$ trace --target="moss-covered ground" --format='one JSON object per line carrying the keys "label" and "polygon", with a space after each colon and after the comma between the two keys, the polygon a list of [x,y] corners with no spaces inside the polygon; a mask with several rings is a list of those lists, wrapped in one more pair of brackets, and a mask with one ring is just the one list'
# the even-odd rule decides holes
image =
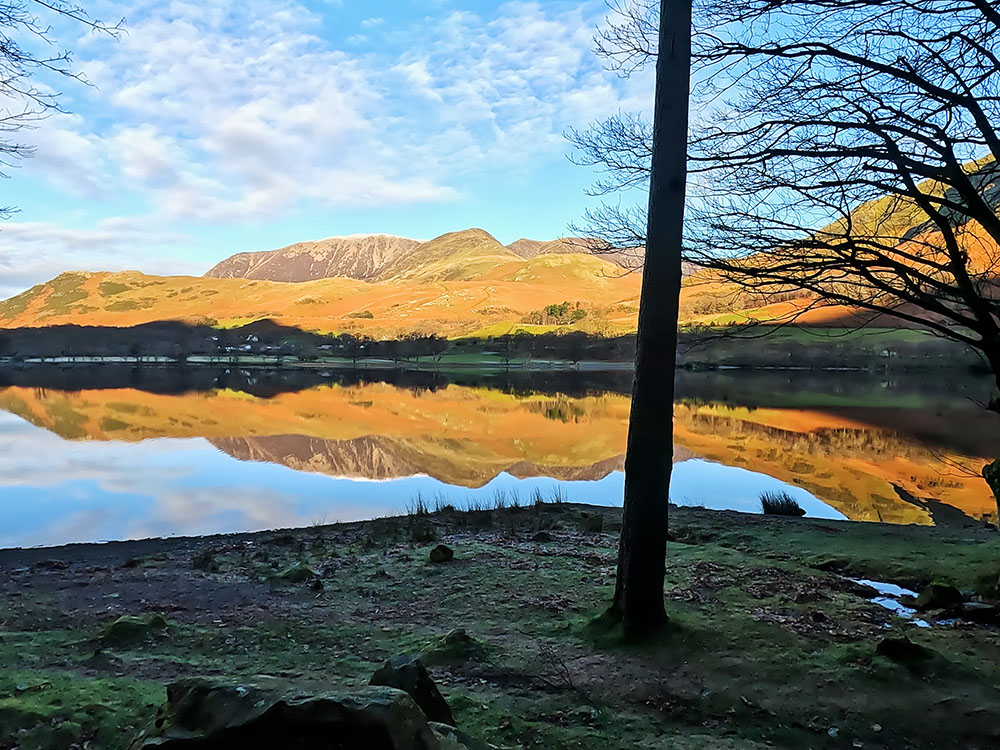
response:
{"label": "moss-covered ground", "polygon": [[[950,582],[964,589],[995,584],[1000,564],[1000,533],[981,527],[939,529],[753,516],[685,508],[672,511],[666,596],[671,626],[659,640],[629,645],[596,622],[614,590],[617,511],[559,504],[466,513],[444,512],[287,532],[0,552],[0,748],[124,748],[152,715],[171,679],[196,674],[239,676],[267,674],[321,687],[364,685],[375,668],[394,653],[420,651],[463,728],[499,747],[515,748],[992,747],[1000,745],[1000,631],[994,626],[961,622],[922,628],[869,601],[850,575],[919,588],[932,581]],[[932,652],[929,659],[902,665],[875,654],[882,638],[903,635]],[[427,552],[442,541],[456,551],[453,562],[432,564]]]}

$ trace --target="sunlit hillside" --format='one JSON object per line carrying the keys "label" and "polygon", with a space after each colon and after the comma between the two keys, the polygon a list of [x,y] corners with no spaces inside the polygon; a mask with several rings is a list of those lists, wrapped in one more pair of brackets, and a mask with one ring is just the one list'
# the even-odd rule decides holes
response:
{"label": "sunlit hillside", "polygon": [[[824,303],[818,295],[789,287],[763,295],[751,293],[712,270],[703,269],[687,280],[687,288],[682,296],[682,320],[697,325],[727,325],[757,322],[772,323],[794,321],[800,325],[848,327],[872,324],[889,327],[915,327],[915,323],[845,305]],[[897,263],[918,269],[925,277],[938,279],[947,285],[954,285],[945,243],[940,230],[913,198],[905,195],[878,197],[855,208],[848,218],[833,223],[815,232],[817,237],[837,244],[847,236],[860,247],[878,247],[880,253]],[[971,221],[954,229],[955,240],[967,258],[967,269],[986,295],[1000,296],[1000,247],[978,222]],[[965,165],[965,169],[978,184],[983,199],[994,208],[1000,207],[1000,187],[993,180],[993,159],[988,157]],[[917,187],[924,195],[964,202],[963,197],[949,195],[950,188],[935,180],[926,180]],[[925,321],[933,314],[911,304],[899,304],[898,300],[883,299],[881,303]],[[871,266],[885,268],[885,262],[872,255]],[[840,272],[832,272],[831,286],[841,280]],[[760,262],[771,263],[775,260],[765,255]],[[756,259],[748,258],[747,267],[752,269]]]}
{"label": "sunlit hillside", "polygon": [[551,329],[525,324],[525,318],[549,305],[568,304],[583,311],[571,329],[611,335],[635,330],[640,279],[608,261],[585,254],[544,254],[523,260],[480,230],[468,230],[422,244],[420,254],[405,255],[371,281],[340,277],[324,278],[298,283],[239,278],[149,276],[136,272],[108,273],[69,272],[0,303],[0,327],[17,327],[73,323],[83,325],[128,326],[150,321],[175,319],[229,326],[264,318],[310,330],[394,337],[413,332],[451,336],[475,334],[484,330]]}
{"label": "sunlit hillside", "polygon": [[[156,320],[181,320],[233,326],[264,318],[311,330],[391,338],[413,333],[458,336],[579,330],[607,336],[635,331],[641,274],[629,270],[636,260],[622,255],[596,255],[588,252],[588,240],[570,238],[551,241],[521,239],[506,246],[482,229],[467,229],[424,241],[385,235],[344,237],[300,243],[272,251],[239,253],[218,263],[203,277],[149,276],[136,272],[68,272],[0,303],[0,328],[73,323],[83,325],[129,326]],[[708,326],[795,321],[806,326],[840,327],[866,325],[905,327],[915,325],[841,305],[825,305],[817,296],[790,289],[766,297],[752,293],[706,269],[686,268],[680,311],[681,325]],[[853,234],[905,238],[905,251],[915,256],[935,252],[941,241],[912,200],[881,198],[858,207],[851,216]],[[980,228],[971,226],[959,233],[976,272],[990,276],[1000,265],[1000,250]],[[535,312],[566,302],[582,313],[557,325],[541,325]],[[924,189],[938,195],[942,188],[925,182]],[[906,312],[925,315],[913,307]],[[838,231],[837,224],[822,231]]]}

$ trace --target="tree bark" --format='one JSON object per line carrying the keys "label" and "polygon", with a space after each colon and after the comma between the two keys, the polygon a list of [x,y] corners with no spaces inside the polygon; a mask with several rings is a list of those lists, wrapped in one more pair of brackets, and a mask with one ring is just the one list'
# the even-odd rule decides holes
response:
{"label": "tree bark", "polygon": [[636,359],[625,466],[623,524],[620,541],[616,589],[609,615],[624,624],[627,634],[654,631],[666,623],[663,594],[667,532],[668,495],[673,455],[673,405],[679,297],[682,277],[681,254],[686,184],[688,108],[691,47],[691,0],[661,0],[654,114],[653,145],[647,223],[647,237],[638,322]]}
{"label": "tree bark", "polygon": [[1000,458],[983,467],[983,476],[994,495],[997,505],[997,525],[1000,526]]}

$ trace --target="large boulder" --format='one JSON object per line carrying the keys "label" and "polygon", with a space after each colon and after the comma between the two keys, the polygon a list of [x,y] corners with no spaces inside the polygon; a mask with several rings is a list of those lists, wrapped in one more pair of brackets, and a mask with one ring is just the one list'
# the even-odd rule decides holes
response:
{"label": "large boulder", "polygon": [[318,750],[443,750],[457,745],[444,742],[432,729],[420,708],[406,692],[389,687],[368,687],[346,693],[304,694],[293,687],[264,678],[258,681],[237,683],[201,678],[187,678],[172,684],[167,688],[167,700],[150,726],[132,743],[131,750]]}
{"label": "large boulder", "polygon": [[450,708],[418,656],[412,655],[401,655],[393,657],[374,673],[370,681],[370,685],[391,687],[404,691],[411,696],[430,721],[448,725],[455,726],[455,721]]}

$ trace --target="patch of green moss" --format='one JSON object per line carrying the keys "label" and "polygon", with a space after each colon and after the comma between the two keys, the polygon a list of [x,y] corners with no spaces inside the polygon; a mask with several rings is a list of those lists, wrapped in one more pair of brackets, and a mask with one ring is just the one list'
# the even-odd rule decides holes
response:
{"label": "patch of green moss", "polygon": [[45,406],[47,414],[53,420],[52,430],[63,438],[72,440],[86,438],[87,432],[84,426],[87,421],[86,415],[76,412],[71,401],[65,398],[51,399]]}
{"label": "patch of green moss", "polygon": [[125,312],[139,309],[140,307],[139,303],[133,300],[120,300],[110,304],[105,308],[107,311],[118,312]]}
{"label": "patch of green moss", "polygon": [[117,282],[106,281],[100,283],[99,290],[102,296],[109,297],[129,290],[131,288],[128,285]]}
{"label": "patch of green moss", "polygon": [[46,285],[36,285],[25,291],[0,303],[0,317],[13,318],[23,313],[31,302],[39,296],[45,289]]}
{"label": "patch of green moss", "polygon": [[88,747],[94,750],[113,750],[125,748],[155,711],[155,707],[166,698],[163,685],[124,677],[95,679],[78,676],[68,672],[0,670],[0,745],[8,748],[7,742],[16,737],[16,747],[25,749],[66,750],[71,747]]}
{"label": "patch of green moss", "polygon": [[144,416],[151,416],[155,415],[155,411],[147,406],[140,405],[122,402],[110,402],[106,405],[108,409],[123,414],[138,414]]}
{"label": "patch of green moss", "polygon": [[124,430],[131,426],[127,423],[111,417],[103,417],[101,423],[101,430],[107,432]]}
{"label": "patch of green moss", "polygon": [[60,275],[48,283],[51,292],[45,301],[41,309],[47,314],[52,315],[69,314],[74,303],[78,302],[88,296],[88,292],[80,287],[87,278],[87,274],[78,272],[68,272]]}

